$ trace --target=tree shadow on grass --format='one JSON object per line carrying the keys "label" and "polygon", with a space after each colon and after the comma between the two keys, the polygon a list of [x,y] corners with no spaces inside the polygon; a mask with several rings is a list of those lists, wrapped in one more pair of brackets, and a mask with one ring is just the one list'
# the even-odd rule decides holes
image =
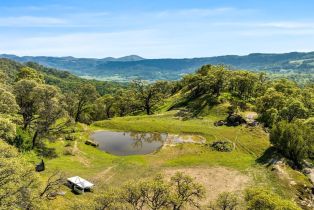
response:
{"label": "tree shadow on grass", "polygon": [[36,150],[38,155],[43,157],[46,158],[50,159],[57,158],[58,156],[56,152],[56,149],[54,148],[49,148],[44,145],[41,145],[41,146],[36,149],[38,150]]}
{"label": "tree shadow on grass", "polygon": [[215,98],[210,97],[206,95],[204,95],[204,96],[193,99],[185,98],[185,100],[181,103],[176,105],[179,105],[175,108],[181,108],[181,109],[176,115],[176,117],[180,117],[184,120],[188,120],[190,119],[199,117],[204,109],[207,107],[210,109],[213,107],[218,104],[218,103]]}
{"label": "tree shadow on grass", "polygon": [[268,149],[264,151],[264,153],[260,157],[256,159],[256,162],[263,165],[267,165],[265,166],[268,167],[274,164],[279,160],[282,158],[282,157],[275,147],[269,147]]}

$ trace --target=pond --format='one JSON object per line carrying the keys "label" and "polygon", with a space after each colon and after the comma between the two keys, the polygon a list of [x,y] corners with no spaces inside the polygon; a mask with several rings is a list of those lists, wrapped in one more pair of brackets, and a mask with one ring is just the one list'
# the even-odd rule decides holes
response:
{"label": "pond", "polygon": [[140,154],[149,154],[154,152],[160,149],[163,145],[167,137],[167,134],[157,133],[150,133],[128,132],[121,132],[103,131],[99,131],[91,134],[91,139],[92,139],[99,144],[99,149],[111,154],[121,156],[133,155]]}
{"label": "pond", "polygon": [[177,144],[187,143],[202,144],[206,142],[205,138],[199,135],[191,134],[177,134],[155,133],[129,132],[98,131],[91,135],[91,139],[96,142],[101,150],[111,154],[121,156],[133,155],[140,154],[138,155],[148,154],[152,153],[158,150],[164,146],[174,146]]}

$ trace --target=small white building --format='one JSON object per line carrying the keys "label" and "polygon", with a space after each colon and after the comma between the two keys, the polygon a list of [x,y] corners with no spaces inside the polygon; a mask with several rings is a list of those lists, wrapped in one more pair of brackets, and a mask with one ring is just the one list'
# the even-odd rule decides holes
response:
{"label": "small white building", "polygon": [[78,176],[73,176],[75,177],[68,178],[67,181],[70,188],[75,192],[80,193],[84,193],[86,191],[91,191],[94,185],[90,182]]}

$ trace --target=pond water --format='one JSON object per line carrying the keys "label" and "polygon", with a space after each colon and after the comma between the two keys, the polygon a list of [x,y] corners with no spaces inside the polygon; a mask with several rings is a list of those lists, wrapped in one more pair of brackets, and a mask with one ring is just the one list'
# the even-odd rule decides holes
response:
{"label": "pond water", "polygon": [[91,139],[92,139],[99,144],[99,148],[104,151],[111,154],[121,156],[133,155],[140,154],[149,154],[154,152],[160,149],[163,145],[167,137],[167,134],[157,133],[149,133],[127,132],[121,132],[103,131],[99,131],[91,134]]}
{"label": "pond water", "polygon": [[141,154],[149,154],[154,152],[158,150],[164,146],[174,146],[178,144],[186,143],[203,144],[207,141],[205,138],[199,135],[191,134],[176,134],[154,133],[130,132],[97,131],[91,135],[91,139],[98,144],[100,149],[106,152],[114,155],[123,156]]}

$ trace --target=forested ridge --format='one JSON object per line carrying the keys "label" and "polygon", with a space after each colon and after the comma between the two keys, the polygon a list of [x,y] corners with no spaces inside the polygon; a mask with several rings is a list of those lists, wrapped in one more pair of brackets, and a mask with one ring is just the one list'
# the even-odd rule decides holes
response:
{"label": "forested ridge", "polygon": [[33,56],[25,56],[21,57],[13,55],[0,54],[0,57],[7,58],[21,62],[36,62],[46,66],[69,71],[77,75],[92,78],[96,78],[102,80],[129,81],[136,79],[140,79],[152,81],[161,80],[179,80],[184,75],[193,72],[202,66],[208,64],[218,65],[219,64],[227,65],[234,69],[244,69],[252,71],[264,71],[275,77],[286,77],[299,83],[303,84],[309,81],[313,82],[314,56],[313,52],[304,53],[298,52],[290,52],[292,53],[274,54],[255,53],[243,56],[232,55],[198,58],[174,59],[167,58],[161,59],[145,59],[138,56],[128,56],[120,58],[105,58],[101,59],[87,58],[61,57]]}
{"label": "forested ridge", "polygon": [[[301,174],[303,169],[314,163],[314,83],[310,79],[300,85],[290,79],[269,77],[266,73],[231,69],[223,65],[206,65],[176,81],[158,81],[150,83],[142,80],[136,80],[126,83],[107,82],[83,79],[66,72],[47,67],[31,62],[22,64],[8,59],[0,59],[0,183],[0,209],[47,209],[52,196],[60,187],[64,180],[61,173],[52,173],[46,181],[35,172],[32,165],[23,155],[31,153],[37,156],[55,158],[53,152],[47,145],[61,138],[70,138],[72,133],[80,126],[101,126],[106,123],[110,124],[112,119],[133,119],[126,117],[158,116],[175,110],[175,119],[186,122],[205,118],[211,110],[224,105],[228,113],[226,119],[219,119],[216,123],[222,122],[224,126],[236,127],[244,124],[243,113],[248,112],[256,113],[258,117],[254,121],[254,126],[258,126],[269,135],[270,147],[264,152],[270,156],[276,155],[284,158],[290,168]],[[183,209],[188,206],[205,209],[236,209],[241,208],[252,209],[300,209],[301,202],[285,199],[268,189],[262,188],[252,188],[247,190],[243,199],[228,193],[222,194],[213,202],[204,206],[198,201],[206,196],[204,187],[188,176],[178,173],[167,179],[157,175],[152,179],[136,182],[128,182],[120,188],[114,188],[100,193],[86,206],[74,204],[73,209]],[[256,157],[261,160],[266,157]]]}

